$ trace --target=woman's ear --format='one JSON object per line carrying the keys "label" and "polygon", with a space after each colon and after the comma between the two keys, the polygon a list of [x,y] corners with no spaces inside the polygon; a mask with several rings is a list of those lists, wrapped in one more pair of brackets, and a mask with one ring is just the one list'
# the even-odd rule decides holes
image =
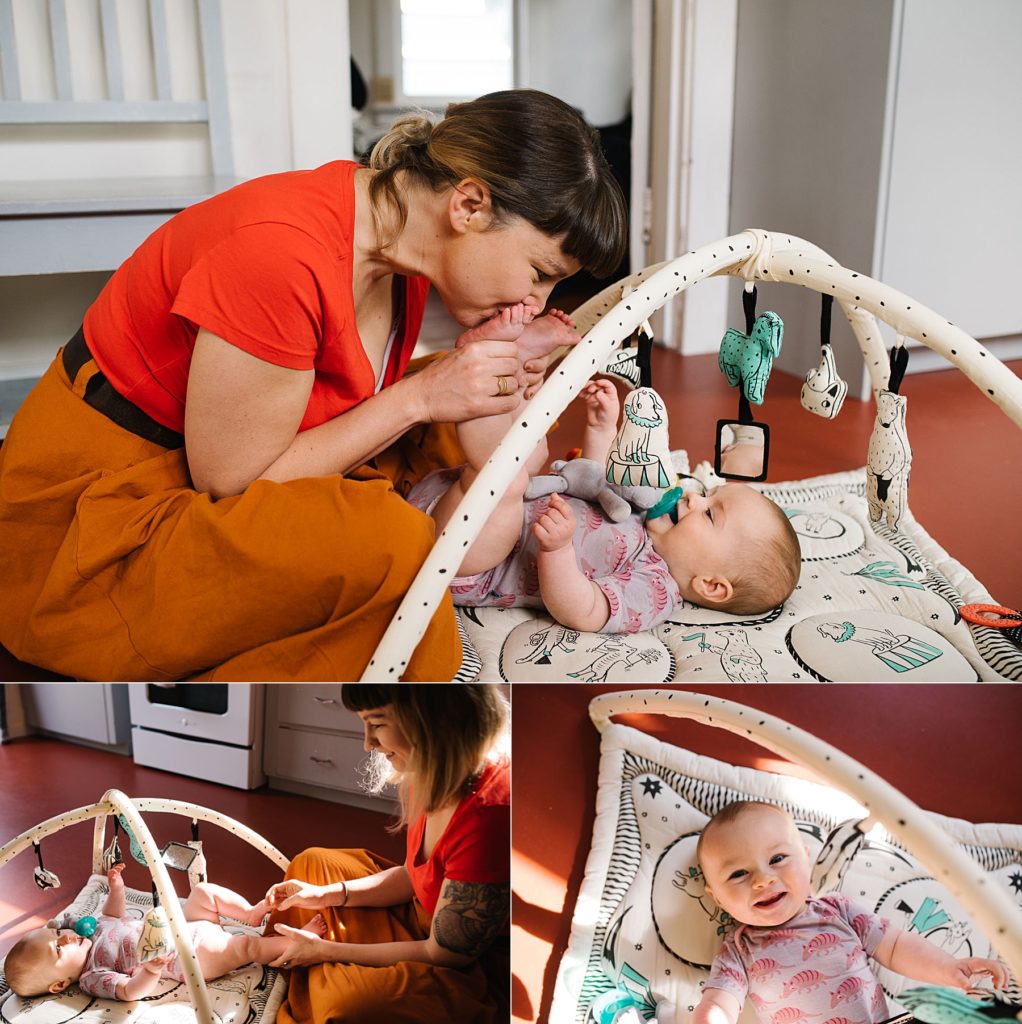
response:
{"label": "woman's ear", "polygon": [[454,186],[450,196],[448,212],[452,226],[456,232],[461,233],[472,229],[483,230],[489,227],[492,222],[492,204],[489,187],[479,180],[474,178],[466,178]]}

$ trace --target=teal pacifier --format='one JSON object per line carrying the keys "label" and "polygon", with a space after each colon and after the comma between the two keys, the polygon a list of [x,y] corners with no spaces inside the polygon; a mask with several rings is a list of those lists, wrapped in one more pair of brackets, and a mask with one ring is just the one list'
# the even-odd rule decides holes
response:
{"label": "teal pacifier", "polygon": [[93,936],[97,928],[97,921],[95,917],[91,916],[84,916],[75,923],[73,930],[78,936],[88,938]]}
{"label": "teal pacifier", "polygon": [[663,515],[669,515],[673,523],[678,523],[677,507],[683,495],[683,487],[678,486],[668,489],[661,498],[647,513],[647,520],[653,519]]}

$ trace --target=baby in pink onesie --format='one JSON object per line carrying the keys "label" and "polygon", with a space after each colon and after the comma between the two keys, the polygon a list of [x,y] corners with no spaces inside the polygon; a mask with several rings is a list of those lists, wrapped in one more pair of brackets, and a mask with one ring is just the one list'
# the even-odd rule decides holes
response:
{"label": "baby in pink onesie", "polygon": [[[545,441],[529,457],[467,552],[450,587],[454,604],[541,607],[568,629],[632,634],[665,621],[682,600],[738,615],[760,614],[784,602],[796,585],[802,561],[797,538],[783,510],[752,487],[737,482],[720,486],[706,495],[688,491],[671,513],[652,517],[634,514],[621,523],[611,522],[596,504],[555,494],[531,500],[522,499],[531,476],[540,472],[548,457]],[[512,423],[508,414],[458,423],[457,432],[468,461],[462,469],[432,473],[412,489],[408,501],[432,515],[440,532],[455,513],[460,501]],[[617,432],[620,406],[615,386],[609,380],[595,380],[580,392],[588,410],[581,457],[604,464]],[[543,358],[552,347],[573,339],[573,323],[565,314],[554,311],[532,325],[524,358]],[[480,338],[519,339],[533,311],[519,304],[460,337],[459,346]]]}
{"label": "baby in pink onesie", "polygon": [[[185,981],[176,953],[141,962],[137,950],[143,927],[142,919],[126,917],[122,865],[117,865],[107,873],[109,892],[92,937],[79,936],[72,928],[58,927],[58,921],[29,932],[10,950],[3,967],[10,988],[21,997],[61,992],[76,981],[84,992],[97,997],[133,1001],[152,994],[162,978]],[[268,910],[264,900],[254,906],[229,888],[202,882],[194,887],[182,910],[190,926],[190,939],[205,980],[219,977],[249,963],[268,964],[280,956],[291,940],[281,936],[268,937],[229,933],[220,925],[220,915],[231,917],[246,924],[259,925]],[[305,929],[319,935],[326,925],[318,915]]]}
{"label": "baby in pink onesie", "polygon": [[808,1021],[845,1021],[849,1024],[876,1024],[891,1016],[881,987],[870,966],[870,959],[896,972],[929,984],[967,988],[973,975],[990,975],[998,988],[1007,983],[1007,971],[1000,962],[978,957],[954,958],[921,936],[906,932],[834,892],[814,899],[810,894],[811,860],[789,813],[772,804],[738,800],[719,811],[702,830],[697,853],[709,894],[735,922],[714,960],[701,1000],[693,1015],[693,1024],[735,1024],[746,998],[752,1001],[761,1024],[797,1024]]}

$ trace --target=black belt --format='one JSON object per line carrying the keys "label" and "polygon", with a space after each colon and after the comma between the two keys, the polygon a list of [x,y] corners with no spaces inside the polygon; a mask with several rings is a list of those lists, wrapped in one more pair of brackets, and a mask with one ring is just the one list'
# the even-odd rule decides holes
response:
{"label": "black belt", "polygon": [[[117,425],[146,440],[168,449],[178,449],[184,446],[184,436],[162,425],[117,392],[97,365],[96,371],[87,382],[83,397],[85,402]],[[84,365],[93,358],[85,340],[83,329],[79,328],[78,333],[64,346],[62,358],[64,368],[72,384]]]}

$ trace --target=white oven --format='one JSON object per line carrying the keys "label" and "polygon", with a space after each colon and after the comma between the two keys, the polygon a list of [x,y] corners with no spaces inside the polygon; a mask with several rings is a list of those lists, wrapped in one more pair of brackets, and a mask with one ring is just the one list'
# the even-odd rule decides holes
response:
{"label": "white oven", "polygon": [[262,765],[264,706],[264,686],[257,684],[207,684],[199,683],[155,684],[129,683],[129,698],[133,756],[136,763],[241,788],[255,788],[265,782]]}

